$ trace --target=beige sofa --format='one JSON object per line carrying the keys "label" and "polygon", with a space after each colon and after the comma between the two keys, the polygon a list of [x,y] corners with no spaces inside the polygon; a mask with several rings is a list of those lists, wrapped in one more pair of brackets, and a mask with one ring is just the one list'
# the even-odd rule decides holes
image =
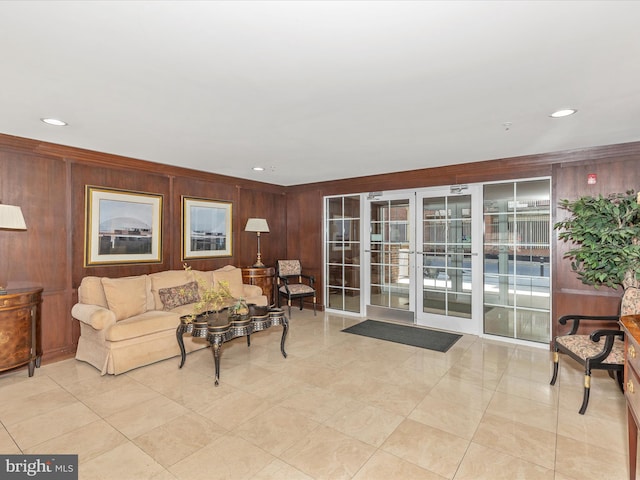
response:
{"label": "beige sofa", "polygon": [[[194,303],[198,301],[203,288],[207,288],[221,281],[226,281],[234,298],[244,298],[246,302],[262,306],[267,305],[267,300],[259,286],[242,284],[241,270],[232,266],[228,266],[212,271],[173,270],[131,277],[115,278],[88,276],[83,279],[78,289],[78,303],[72,307],[72,316],[80,322],[81,331],[76,354],[76,359],[90,363],[104,374],[119,374],[135,368],[179,355],[180,351],[176,338],[176,332],[181,316],[194,313]],[[207,346],[206,341],[185,336],[184,341],[186,351],[190,352]]]}

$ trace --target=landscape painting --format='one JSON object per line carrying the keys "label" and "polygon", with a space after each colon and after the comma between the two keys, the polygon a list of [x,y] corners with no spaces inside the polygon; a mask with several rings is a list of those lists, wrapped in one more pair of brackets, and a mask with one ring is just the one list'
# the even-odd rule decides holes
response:
{"label": "landscape painting", "polygon": [[200,258],[223,257],[232,255],[232,203],[226,202],[188,197],[182,197],[182,226],[183,230],[182,249],[182,260]]}
{"label": "landscape painting", "polygon": [[85,266],[134,263],[157,263],[162,261],[161,235],[162,215],[162,195],[111,189],[99,187],[87,186],[85,199],[86,207]]}

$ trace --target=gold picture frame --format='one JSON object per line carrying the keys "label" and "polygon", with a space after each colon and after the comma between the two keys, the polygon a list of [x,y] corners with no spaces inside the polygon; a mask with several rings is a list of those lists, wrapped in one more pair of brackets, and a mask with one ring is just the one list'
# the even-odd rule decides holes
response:
{"label": "gold picture frame", "polygon": [[222,257],[232,257],[232,202],[182,196],[182,260]]}
{"label": "gold picture frame", "polygon": [[137,263],[162,263],[162,217],[163,195],[93,186],[87,185],[85,191],[85,266],[107,265]]}

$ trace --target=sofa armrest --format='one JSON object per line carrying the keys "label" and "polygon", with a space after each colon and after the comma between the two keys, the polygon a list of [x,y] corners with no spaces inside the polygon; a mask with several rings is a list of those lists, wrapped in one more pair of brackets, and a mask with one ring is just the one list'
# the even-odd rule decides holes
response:
{"label": "sofa armrest", "polygon": [[244,298],[248,298],[260,296],[262,295],[262,289],[260,286],[256,285],[243,284],[243,293]]}
{"label": "sofa armrest", "polygon": [[86,304],[78,303],[73,306],[71,311],[73,318],[91,326],[92,327],[97,330],[102,330],[116,323],[116,317],[114,312],[98,305]]}

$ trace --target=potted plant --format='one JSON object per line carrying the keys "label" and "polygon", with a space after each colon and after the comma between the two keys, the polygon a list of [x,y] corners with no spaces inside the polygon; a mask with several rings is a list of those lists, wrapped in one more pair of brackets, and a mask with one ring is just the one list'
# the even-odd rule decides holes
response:
{"label": "potted plant", "polygon": [[[225,281],[221,281],[216,284],[209,285],[198,281],[200,288],[200,300],[194,304],[193,313],[186,317],[188,321],[192,322],[200,315],[207,317],[211,314],[216,314],[220,311],[222,306],[228,303],[233,297],[230,290],[229,284]],[[191,267],[185,263],[182,267],[187,271],[191,271]]]}
{"label": "potted plant", "polygon": [[624,193],[614,193],[607,196],[584,196],[575,200],[560,200],[560,207],[569,211],[571,216],[555,224],[554,229],[560,230],[559,238],[567,242],[571,242],[575,245],[564,254],[564,258],[570,258],[572,270],[576,272],[582,283],[592,285],[596,288],[603,286],[614,288],[621,286],[626,290],[629,286],[637,288],[640,271],[640,208],[635,192],[631,190]]}
{"label": "potted plant", "polygon": [[212,313],[217,313],[221,308],[224,305],[233,297],[230,291],[229,284],[225,281],[221,281],[216,286],[212,285],[209,287],[203,286],[200,293],[200,301],[194,304],[194,310],[195,312],[207,314]]}

